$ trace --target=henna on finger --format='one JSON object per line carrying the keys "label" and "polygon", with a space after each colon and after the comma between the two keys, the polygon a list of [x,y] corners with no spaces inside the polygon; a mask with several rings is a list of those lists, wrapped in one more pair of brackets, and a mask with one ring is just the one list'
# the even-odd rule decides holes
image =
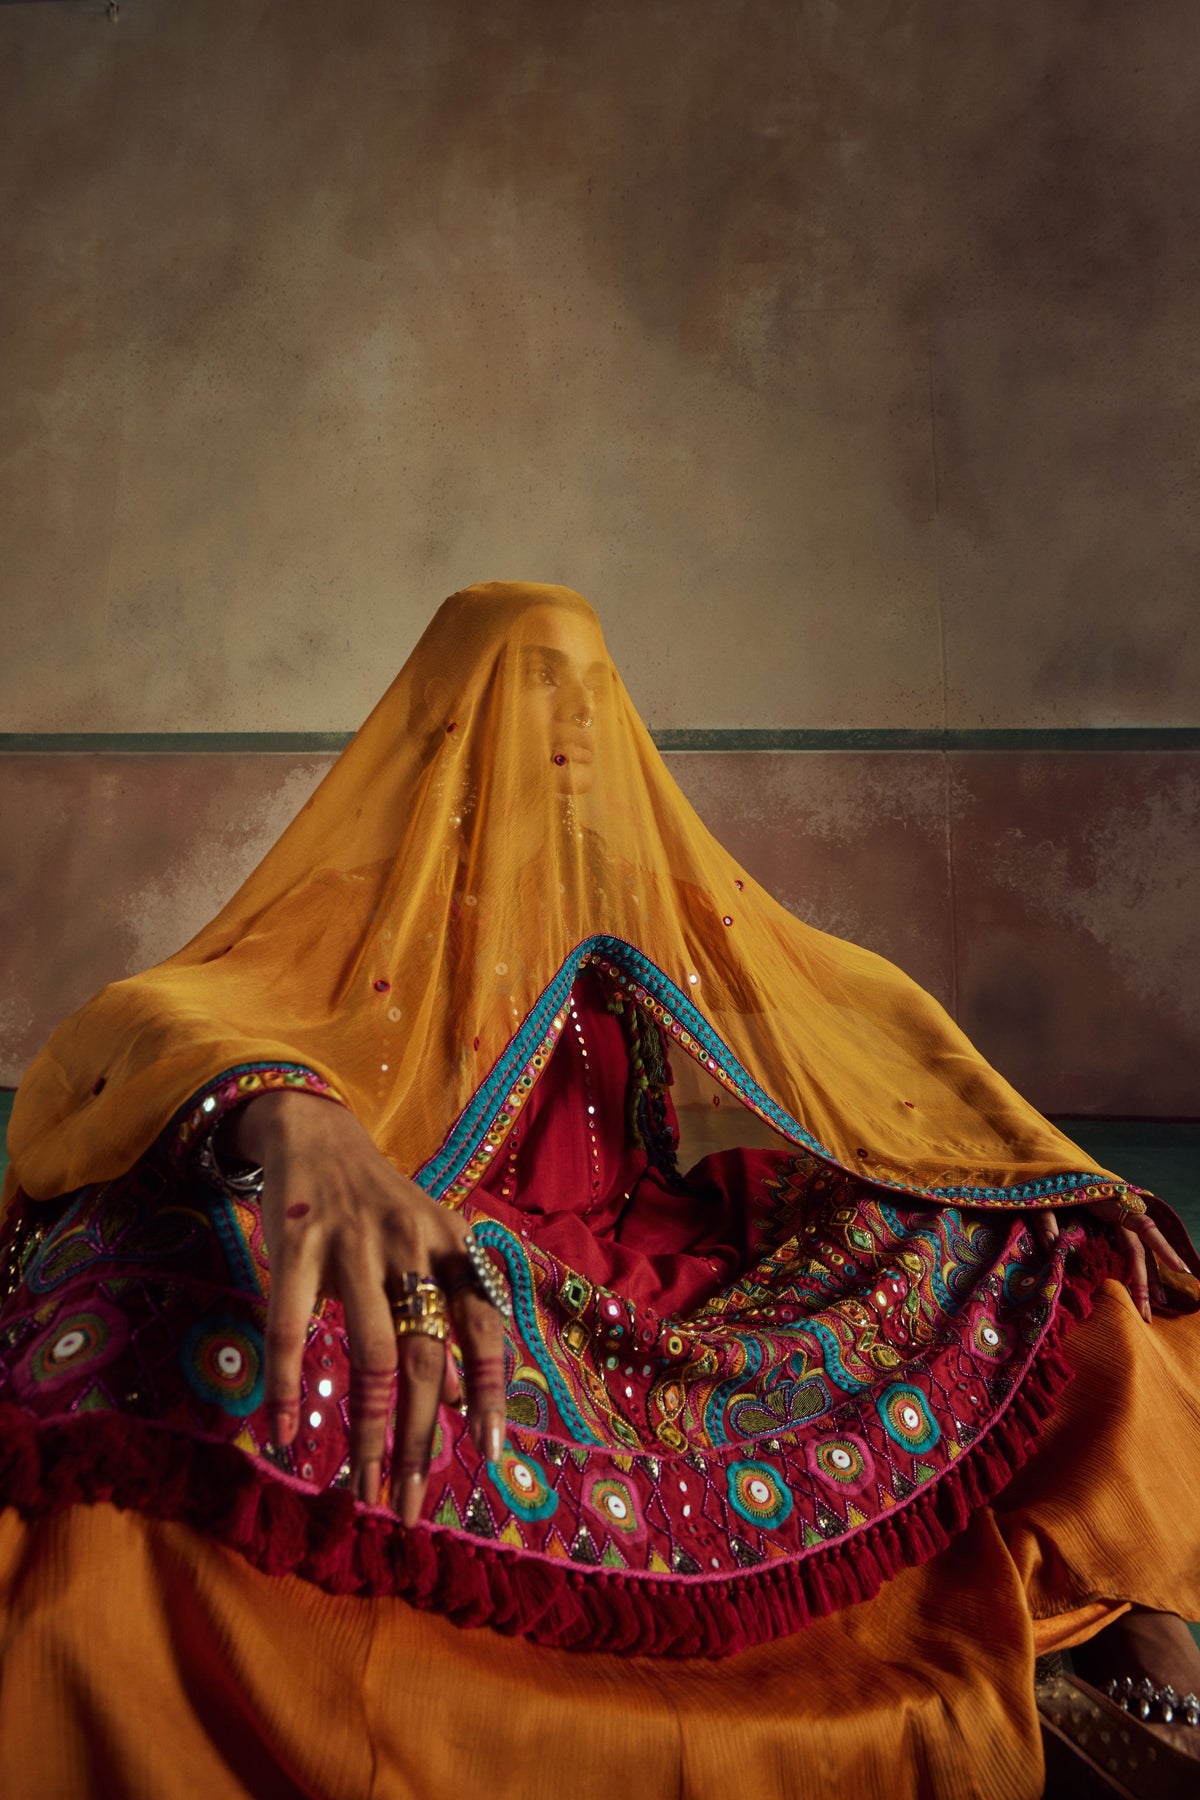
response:
{"label": "henna on finger", "polygon": [[503,1348],[494,1349],[496,1314],[484,1303],[476,1303],[486,1313],[483,1318],[468,1316],[459,1332],[463,1348],[467,1396],[467,1405],[472,1439],[479,1453],[492,1462],[497,1461],[503,1447],[507,1408],[506,1361]]}
{"label": "henna on finger", "polygon": [[472,1357],[468,1362],[468,1412],[471,1422],[472,1436],[480,1453],[495,1463],[503,1447],[505,1387],[505,1359],[501,1357]]}
{"label": "henna on finger", "polygon": [[298,1424],[299,1412],[298,1407],[276,1405],[269,1410],[269,1436],[272,1447],[277,1450],[285,1449],[295,1438]]}
{"label": "henna on finger", "polygon": [[1148,1323],[1152,1322],[1146,1259],[1144,1250],[1139,1234],[1125,1227],[1122,1231],[1126,1244],[1127,1270],[1126,1285],[1143,1319]]}
{"label": "henna on finger", "polygon": [[351,1366],[349,1399],[354,1447],[351,1458],[351,1482],[360,1499],[370,1506],[378,1503],[381,1485],[382,1456],[363,1456],[360,1449],[363,1434],[374,1440],[376,1427],[382,1440],[390,1416],[395,1369],[389,1368],[363,1369]]}
{"label": "henna on finger", "polygon": [[[268,1303],[268,1316],[265,1337],[264,1403],[266,1407],[271,1442],[279,1450],[293,1443],[297,1432],[300,1413],[301,1364],[307,1338],[308,1312],[301,1314],[294,1296],[284,1293],[284,1283],[277,1280]],[[290,1317],[283,1312],[285,1307],[297,1307]]]}
{"label": "henna on finger", "polygon": [[415,1525],[421,1514],[430,1462],[432,1442],[444,1379],[445,1351],[441,1341],[416,1333],[401,1339],[399,1358],[396,1427],[393,1457],[393,1491],[398,1490],[400,1515],[405,1526]]}
{"label": "henna on finger", "polygon": [[353,1414],[364,1424],[388,1419],[391,1407],[392,1385],[396,1373],[394,1368],[360,1369],[352,1367],[350,1382],[350,1404]]}
{"label": "henna on finger", "polygon": [[460,1246],[437,1261],[437,1273],[447,1297],[463,1359],[467,1407],[471,1436],[479,1455],[496,1462],[503,1448],[506,1419],[506,1363],[504,1349],[504,1317],[490,1298],[481,1290],[480,1279],[472,1261]]}
{"label": "henna on finger", "polygon": [[1165,1237],[1160,1229],[1147,1217],[1138,1220],[1134,1228],[1137,1235],[1157,1260],[1178,1273],[1187,1275],[1192,1272],[1187,1262]]}

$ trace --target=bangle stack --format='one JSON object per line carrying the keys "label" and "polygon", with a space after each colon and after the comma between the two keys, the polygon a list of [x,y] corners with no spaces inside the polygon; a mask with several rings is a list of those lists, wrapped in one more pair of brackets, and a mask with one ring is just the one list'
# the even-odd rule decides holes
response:
{"label": "bangle stack", "polygon": [[211,1186],[236,1198],[256,1198],[261,1195],[264,1177],[264,1170],[258,1165],[241,1164],[232,1170],[224,1170],[217,1159],[214,1140],[218,1126],[213,1126],[199,1138],[194,1154],[197,1167],[204,1178]]}

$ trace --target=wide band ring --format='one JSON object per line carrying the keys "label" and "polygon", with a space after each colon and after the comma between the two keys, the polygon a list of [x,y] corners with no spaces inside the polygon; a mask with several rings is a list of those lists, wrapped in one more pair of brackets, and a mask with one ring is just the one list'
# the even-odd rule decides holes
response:
{"label": "wide band ring", "polygon": [[512,1319],[512,1307],[506,1285],[483,1247],[468,1228],[463,1239],[468,1266],[460,1265],[446,1283],[452,1300],[461,1292],[469,1289],[498,1311],[506,1321]]}
{"label": "wide band ring", "polygon": [[440,1284],[435,1280],[416,1271],[405,1271],[396,1279],[390,1303],[394,1331],[397,1338],[421,1334],[444,1342],[449,1332],[447,1298]]}
{"label": "wide band ring", "polygon": [[440,1342],[445,1342],[449,1335],[450,1325],[446,1315],[431,1315],[420,1317],[410,1317],[393,1313],[393,1330],[397,1340],[412,1336],[425,1336]]}

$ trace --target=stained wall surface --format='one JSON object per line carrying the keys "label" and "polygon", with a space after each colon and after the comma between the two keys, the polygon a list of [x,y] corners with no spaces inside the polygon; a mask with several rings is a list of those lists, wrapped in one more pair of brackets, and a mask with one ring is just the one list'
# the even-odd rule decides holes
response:
{"label": "stained wall surface", "polygon": [[[511,576],[566,581],[593,597],[635,700],[655,728],[1059,728],[1200,726],[1197,281],[1200,123],[1193,97],[1200,15],[1188,0],[1141,9],[1110,0],[592,1],[570,7],[544,0],[123,0],[114,24],[99,0],[0,5],[0,469],[0,734],[343,731],[358,725],[442,596],[468,581]],[[799,914],[892,955],[943,999],[984,1049],[1045,1111],[1200,1116],[1200,772],[1195,754],[756,754],[673,757],[679,780],[714,829]],[[12,1082],[55,1021],[97,986],[176,948],[233,888],[328,765],[319,755],[28,756],[0,754],[0,1082]]]}
{"label": "stained wall surface", "polygon": [[[702,817],[754,877],[807,922],[869,946],[900,964],[944,1003],[993,1062],[1045,1112],[1107,1116],[1193,1117],[1200,1113],[1196,1052],[1200,1025],[1200,752],[1122,755],[721,753],[671,755],[667,765]],[[333,757],[274,754],[10,756],[5,772],[5,826],[0,845],[0,939],[12,972],[0,991],[0,1085],[14,1081],[56,1022],[105,982],[149,965],[174,951],[216,912],[312,791]]]}
{"label": "stained wall surface", "polygon": [[514,576],[570,582],[597,600],[636,700],[655,726],[1195,724],[1200,650],[1192,625],[1200,551],[1196,447],[1200,138],[1194,83],[1200,16],[1191,0],[974,0],[739,1],[547,0],[124,0],[113,25],[98,0],[0,7],[0,246],[5,274],[0,359],[4,632],[0,730],[353,729],[444,594],[469,581]]}

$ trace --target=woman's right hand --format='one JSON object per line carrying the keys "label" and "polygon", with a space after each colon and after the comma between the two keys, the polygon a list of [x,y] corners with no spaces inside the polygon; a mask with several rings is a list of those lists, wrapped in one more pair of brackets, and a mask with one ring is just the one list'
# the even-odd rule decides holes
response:
{"label": "woman's right hand", "polygon": [[369,1504],[377,1504],[393,1380],[398,1380],[391,1483],[393,1504],[407,1526],[416,1523],[423,1505],[432,1435],[439,1405],[459,1403],[458,1378],[446,1345],[424,1335],[395,1336],[389,1294],[409,1270],[457,1287],[451,1319],[462,1351],[472,1438],[481,1454],[496,1461],[502,1448],[505,1422],[504,1322],[500,1312],[463,1281],[465,1224],[389,1163],[350,1111],[319,1096],[286,1089],[255,1096],[234,1114],[225,1130],[236,1155],[263,1166],[262,1223],[271,1271],[266,1333],[265,1399],[273,1443],[284,1447],[296,1437],[300,1414],[301,1362],[318,1296],[337,1298],[344,1310],[351,1360],[350,1425],[351,1492]]}

